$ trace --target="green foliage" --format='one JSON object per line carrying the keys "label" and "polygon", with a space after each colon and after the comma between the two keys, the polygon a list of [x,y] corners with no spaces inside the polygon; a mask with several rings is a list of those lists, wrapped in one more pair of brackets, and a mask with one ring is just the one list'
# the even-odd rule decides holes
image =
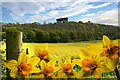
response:
{"label": "green foliage", "polygon": [[77,36],[76,31],[72,31],[68,34],[70,35],[70,39],[73,40],[73,41],[77,39]]}
{"label": "green foliage", "polygon": [[8,27],[6,31],[7,32],[15,32],[20,31],[15,27]]}
{"label": "green foliage", "polygon": [[50,42],[59,42],[61,37],[60,37],[58,33],[51,31],[50,34]]}
{"label": "green foliage", "polygon": [[37,30],[36,33],[36,41],[39,42],[43,42],[41,43],[48,42],[50,37],[48,32],[47,31]]}
{"label": "green foliage", "polygon": [[[84,23],[81,21],[78,22],[72,21],[68,22],[62,23],[56,23],[42,24],[34,22],[35,23],[26,23],[22,24],[18,23],[14,24],[16,23],[1,23],[0,24],[2,24],[2,32],[11,31],[19,31],[23,32],[23,41],[26,42],[43,42],[41,43],[48,42],[71,42],[82,41],[97,40],[101,40],[103,35],[105,35],[109,37],[111,39],[116,39],[120,38],[120,32],[119,34],[120,28],[120,27],[116,26],[100,24],[95,24],[89,21],[85,23]],[[3,34],[3,39],[6,39],[5,34]]]}
{"label": "green foliage", "polygon": [[2,32],[2,39],[6,39],[6,33],[4,32]]}
{"label": "green foliage", "polygon": [[61,32],[59,32],[59,36],[61,37],[60,40],[60,42],[69,42],[70,38],[67,32],[65,31]]}
{"label": "green foliage", "polygon": [[25,39],[23,39],[27,42],[33,42],[35,39],[36,35],[34,31],[30,30],[25,30],[24,33],[25,37],[24,35]]}

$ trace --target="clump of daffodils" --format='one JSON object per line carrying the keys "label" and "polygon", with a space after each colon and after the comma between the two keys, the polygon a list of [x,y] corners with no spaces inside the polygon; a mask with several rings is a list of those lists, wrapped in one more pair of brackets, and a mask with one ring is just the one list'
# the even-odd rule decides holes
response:
{"label": "clump of daffodils", "polygon": [[46,43],[44,44],[43,45],[41,48],[36,47],[34,48],[35,56],[36,56],[42,60],[48,60],[49,56],[49,54],[54,50],[52,49],[48,49],[48,44]]}
{"label": "clump of daffodils", "polygon": [[4,61],[4,65],[9,69],[11,70],[10,73],[11,78],[12,77],[16,77],[17,76],[19,78],[28,78],[28,75],[31,73],[36,73],[40,72],[40,69],[35,67],[34,66],[38,64],[40,60],[38,57],[28,58],[27,60],[27,56],[26,53],[22,52],[24,53],[21,53],[18,59],[18,61],[14,60],[8,60]]}
{"label": "clump of daffodils", "polygon": [[50,78],[55,78],[55,75],[54,75],[56,71],[57,71],[61,68],[57,67],[55,67],[56,61],[57,60],[53,59],[51,60],[47,63],[43,60],[41,61],[39,65],[40,65],[41,69],[41,71],[39,73],[35,74],[32,75],[33,78],[47,78],[45,79]]}
{"label": "clump of daffodils", "polygon": [[103,57],[104,57],[104,61],[107,66],[108,67],[112,70],[114,70],[117,66],[118,60],[119,62],[120,48],[120,39],[115,39],[117,40],[112,41],[106,36],[104,34],[103,39],[103,44],[89,46],[87,49],[91,52],[95,54],[96,55]]}
{"label": "clump of daffodils", "polygon": [[65,60],[65,62],[63,63],[60,61],[58,62],[60,69],[57,74],[56,77],[58,78],[62,78],[75,77],[77,73],[77,72],[73,70],[73,67],[76,65],[73,63],[71,63],[71,57],[67,57]]}
{"label": "clump of daffodils", "polygon": [[[72,61],[70,56],[66,57],[65,61],[64,62],[60,61],[58,62],[58,66],[56,66],[56,60],[54,59],[49,60],[49,56],[53,49],[48,49],[48,44],[46,43],[40,48],[34,48],[35,55],[33,57],[29,58],[28,59],[26,53],[22,52],[19,57],[18,60],[19,61],[13,60],[8,60],[4,61],[4,65],[9,69],[11,70],[10,72],[10,76],[13,77],[24,78],[30,78],[27,76],[31,75],[32,78],[50,79],[62,78],[66,79],[69,77],[75,77],[79,79],[80,79],[88,78],[93,75],[96,78],[100,78],[102,77],[102,73],[109,72],[115,69],[117,65],[119,57],[119,55],[120,49],[119,51],[120,46],[118,41],[120,41],[120,39],[114,40],[112,43],[111,41],[107,36],[103,36],[103,44],[89,46],[87,49],[80,49],[79,51],[79,55],[80,59],[73,59]],[[77,65],[82,68],[81,69],[78,73],[74,70],[75,65]],[[37,65],[38,67],[35,66]]]}
{"label": "clump of daffodils", "polygon": [[82,70],[78,73],[77,78],[83,79],[81,78],[87,78],[91,76],[92,75],[96,78],[100,78],[102,73],[104,72],[108,72],[111,70],[108,68],[107,67],[103,61],[102,62],[103,59],[95,55],[94,55],[86,50],[87,49],[80,49],[79,53],[80,59],[75,59],[73,60],[75,64],[79,65],[80,67],[81,65]]}

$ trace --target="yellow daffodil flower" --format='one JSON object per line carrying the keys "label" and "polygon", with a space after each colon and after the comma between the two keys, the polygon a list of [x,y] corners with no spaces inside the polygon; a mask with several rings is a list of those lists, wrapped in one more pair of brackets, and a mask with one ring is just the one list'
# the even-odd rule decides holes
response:
{"label": "yellow daffodil flower", "polygon": [[71,57],[67,57],[65,60],[65,62],[63,64],[60,60],[59,62],[60,63],[58,63],[61,70],[60,69],[57,73],[57,77],[56,75],[57,78],[62,78],[75,77],[77,74],[78,73],[73,70],[74,64],[75,63],[71,63]]}
{"label": "yellow daffodil flower", "polygon": [[54,50],[52,49],[49,50],[48,48],[48,44],[46,43],[44,44],[43,45],[40,49],[36,47],[35,49],[34,47],[34,51],[37,57],[38,57],[42,60],[49,58],[49,54]]}
{"label": "yellow daffodil flower", "polygon": [[40,72],[40,69],[35,67],[34,66],[39,63],[40,59],[38,57],[28,58],[27,60],[27,56],[26,53],[22,52],[19,56],[18,61],[14,60],[7,60],[3,62],[6,67],[11,70],[10,72],[10,76],[13,77],[18,76],[16,77],[21,78],[22,76],[22,79],[24,75],[26,77],[27,75],[27,78],[29,74],[32,73],[36,73]]}
{"label": "yellow daffodil flower", "polygon": [[49,78],[55,78],[54,73],[60,69],[59,67],[55,67],[56,61],[57,60],[53,59],[51,60],[47,63],[43,60],[41,61],[39,65],[40,65],[41,71],[41,72],[37,74],[33,74],[32,77],[35,78],[40,78],[44,79]]}
{"label": "yellow daffodil flower", "polygon": [[80,49],[79,54],[80,55],[80,59],[74,59],[73,62],[81,67],[82,69],[78,74],[77,78],[83,79],[81,78],[87,78],[91,76],[92,75],[96,78],[100,78],[103,71],[104,72],[109,72],[110,70],[110,69],[106,67],[105,63],[102,61],[103,59],[97,56],[96,56],[89,52],[85,49]]}
{"label": "yellow daffodil flower", "polygon": [[114,70],[117,66],[117,64],[119,60],[118,56],[119,57],[120,48],[119,50],[120,46],[120,39],[117,39],[112,42],[111,41],[108,37],[104,35],[103,38],[103,44],[102,45],[100,44],[99,46],[95,45],[89,46],[88,49],[90,51],[97,55],[103,56],[106,64],[111,70]]}

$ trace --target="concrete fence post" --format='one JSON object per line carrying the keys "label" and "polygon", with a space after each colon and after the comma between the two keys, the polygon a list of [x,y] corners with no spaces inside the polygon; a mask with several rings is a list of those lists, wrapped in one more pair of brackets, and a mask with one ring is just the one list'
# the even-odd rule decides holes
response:
{"label": "concrete fence post", "polygon": [[7,32],[6,35],[6,54],[7,60],[13,59],[18,60],[19,53],[23,52],[22,51],[22,32]]}
{"label": "concrete fence post", "polygon": [[[19,53],[23,52],[22,51],[22,32],[18,32],[17,31],[13,32],[6,32],[6,59],[8,60],[15,59],[13,60],[18,60]],[[8,73],[8,79],[10,77]],[[8,71],[9,71],[9,70],[8,69]]]}
{"label": "concrete fence post", "polygon": [[0,55],[0,80],[1,80],[2,72],[2,55]]}

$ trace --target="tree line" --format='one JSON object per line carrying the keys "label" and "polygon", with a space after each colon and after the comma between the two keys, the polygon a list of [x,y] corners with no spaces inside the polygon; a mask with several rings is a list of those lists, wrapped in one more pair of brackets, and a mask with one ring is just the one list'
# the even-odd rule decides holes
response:
{"label": "tree line", "polygon": [[1,26],[2,24],[2,39],[5,39],[6,37],[6,33],[4,32],[9,31],[19,31],[23,32],[23,41],[26,42],[32,42],[47,43],[45,42],[49,43],[66,42],[77,42],[82,41],[97,40],[101,40],[103,36],[104,35],[108,36],[111,39],[116,39],[120,38],[120,32],[119,34],[120,28],[120,27],[116,26],[100,24],[96,24],[89,21],[84,23],[81,21],[77,22],[71,21],[70,22],[60,23],[54,23],[42,24],[34,22],[35,23],[22,23],[24,24],[16,23],[0,23]]}

